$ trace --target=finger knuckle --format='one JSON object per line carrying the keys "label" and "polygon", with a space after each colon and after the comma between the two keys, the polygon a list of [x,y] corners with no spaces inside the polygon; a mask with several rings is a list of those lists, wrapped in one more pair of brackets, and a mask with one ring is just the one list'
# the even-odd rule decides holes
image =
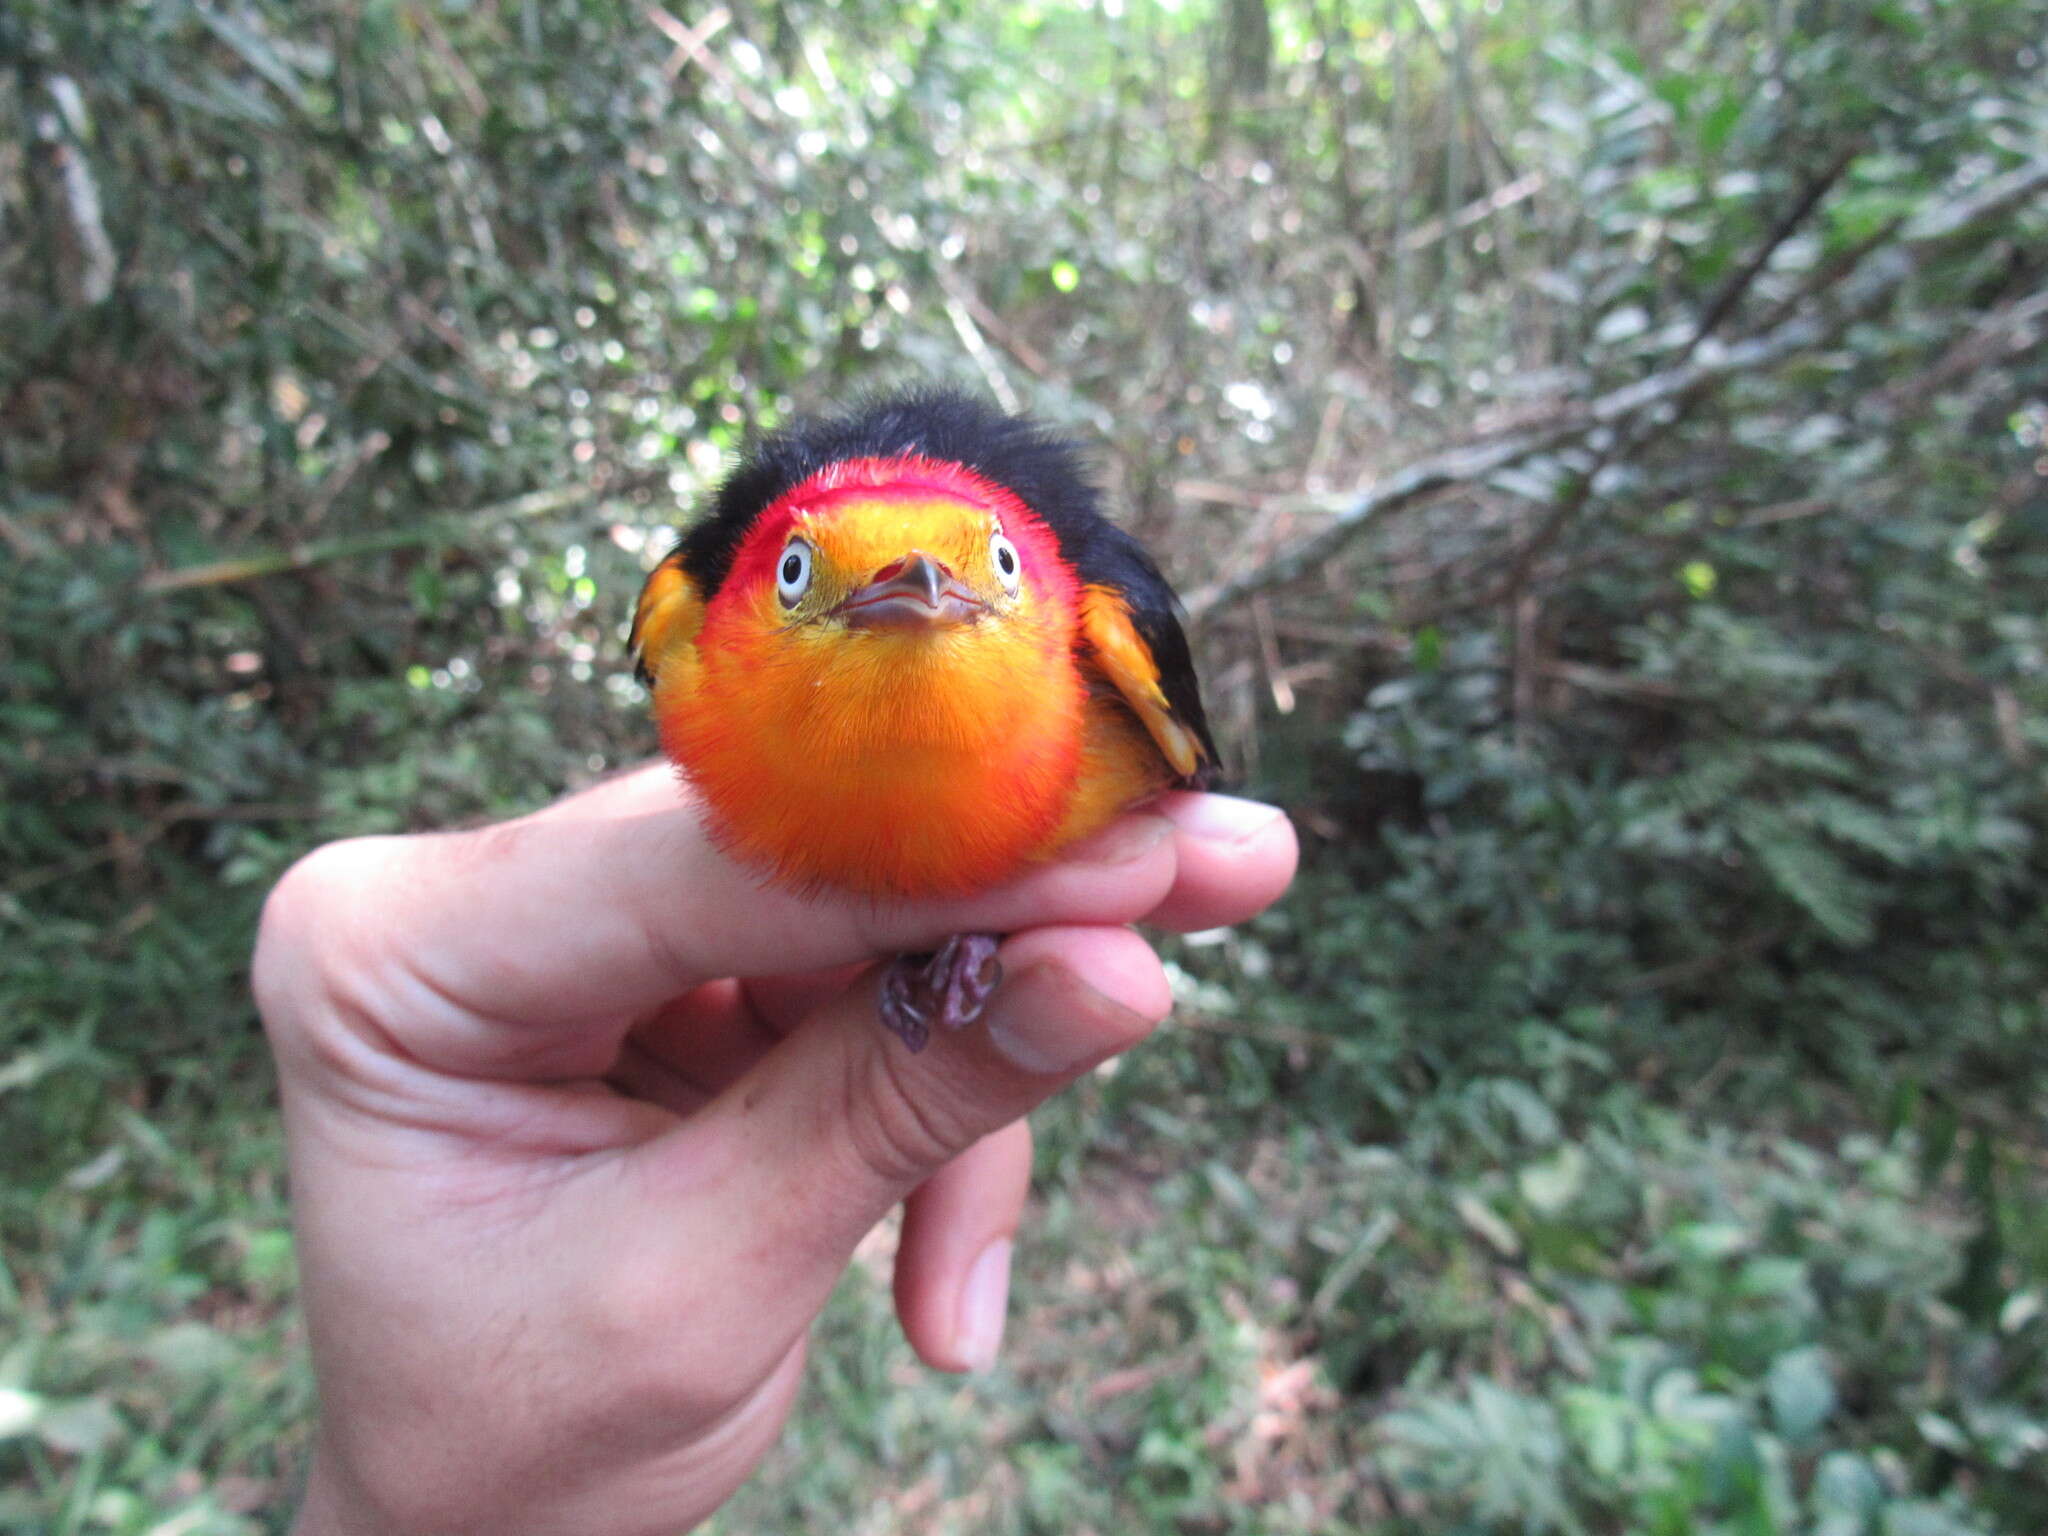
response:
{"label": "finger knuckle", "polygon": [[303,856],[287,870],[266,898],[260,918],[252,965],[252,983],[260,1004],[287,996],[309,980],[325,981],[336,957],[334,941],[355,903],[370,845],[381,840],[361,839],[327,844]]}
{"label": "finger knuckle", "polygon": [[250,983],[259,1014],[275,1039],[287,1037],[311,1047],[316,1055],[326,1054],[334,1032],[321,1024],[366,1012],[368,983],[378,964],[382,934],[375,921],[380,887],[390,878],[392,838],[362,838],[327,844],[304,856],[288,869],[267,897],[259,921],[251,962]]}
{"label": "finger knuckle", "polygon": [[864,1041],[855,1069],[848,1074],[849,1098],[843,1118],[851,1153],[864,1169],[887,1184],[905,1186],[918,1182],[977,1140],[982,1128],[975,1123],[963,1085],[949,1080],[947,1073],[897,1048],[892,1040],[879,1039]]}

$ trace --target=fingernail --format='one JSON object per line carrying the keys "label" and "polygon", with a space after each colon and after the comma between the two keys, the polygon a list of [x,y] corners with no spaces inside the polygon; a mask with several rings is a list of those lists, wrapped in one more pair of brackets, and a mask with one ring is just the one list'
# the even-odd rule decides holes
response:
{"label": "fingernail", "polygon": [[1246,841],[1278,822],[1283,814],[1278,808],[1258,802],[1230,796],[1208,793],[1175,796],[1162,803],[1160,809],[1175,827],[1205,841],[1226,842]]}
{"label": "fingernail", "polygon": [[996,1364],[1005,1328],[1013,1246],[1009,1239],[997,1239],[985,1247],[970,1268],[960,1295],[954,1345],[960,1358],[973,1372],[985,1372]]}
{"label": "fingernail", "polygon": [[1115,866],[1135,861],[1158,845],[1173,829],[1172,824],[1160,815],[1142,814],[1124,817],[1067,850],[1062,856],[1062,861],[1099,866]]}
{"label": "fingernail", "polygon": [[1030,1074],[1046,1076],[1067,1074],[1138,1041],[1151,1026],[1143,1014],[1090,986],[1065,965],[1044,960],[1011,979],[996,993],[983,1016],[988,1042],[1012,1063]]}

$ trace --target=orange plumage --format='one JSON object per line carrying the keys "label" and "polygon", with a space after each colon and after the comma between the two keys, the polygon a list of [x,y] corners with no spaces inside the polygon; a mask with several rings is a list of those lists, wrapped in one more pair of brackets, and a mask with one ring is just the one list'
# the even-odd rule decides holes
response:
{"label": "orange plumage", "polygon": [[703,797],[714,832],[734,854],[793,886],[892,896],[963,894],[1002,881],[1172,785],[1202,778],[1213,757],[1168,589],[1138,547],[1100,516],[1067,448],[1037,427],[949,395],[919,394],[769,437],[726,485],[713,512],[649,578],[634,633],[664,747]]}

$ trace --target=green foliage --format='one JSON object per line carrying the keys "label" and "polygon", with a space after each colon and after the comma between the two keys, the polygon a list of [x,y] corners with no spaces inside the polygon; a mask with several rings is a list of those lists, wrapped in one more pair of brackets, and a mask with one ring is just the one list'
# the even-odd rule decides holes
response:
{"label": "green foliage", "polygon": [[1374,1531],[2020,1531],[2033,1525],[2047,1335],[2036,1286],[1981,1323],[1948,1303],[1969,1223],[1912,1138],[1849,1133],[1832,1142],[1693,1129],[1688,1118],[1612,1088],[1577,1130],[1467,1094],[1454,1134],[1418,1133],[1397,1148],[1360,1146],[1271,1106],[1247,1116],[1172,1081],[1188,1059],[1214,1081],[1229,1043],[1208,1037],[1178,1058],[1139,1058],[1047,1119],[1052,1156],[1088,1155],[1090,1178],[1052,1184],[1025,1248],[1009,1367],[965,1389],[911,1372],[874,1340],[886,1332],[887,1295],[867,1278],[846,1287],[827,1321],[813,1411],[720,1529],[782,1528],[858,1505],[872,1530],[1031,1533],[1065,1530]]}
{"label": "green foliage", "polygon": [[[2039,1529],[2048,1518],[2048,1213],[2038,1103],[2048,1026],[2048,383],[2039,195],[1970,217],[1970,201],[2048,156],[2038,0],[1676,5],[733,6],[691,54],[639,4],[16,2],[0,11],[0,758],[0,1530],[237,1532],[281,1527],[309,1421],[274,1120],[241,970],[262,891],[298,851],[332,836],[452,825],[533,805],[651,746],[620,638],[638,576],[748,427],[895,375],[943,375],[1034,407],[1096,440],[1113,497],[1189,587],[1246,570],[1436,440],[1533,434],[1529,452],[1374,522],[1300,582],[1204,617],[1204,675],[1229,747],[1309,831],[1309,871],[1282,911],[1174,951],[1189,1033],[1088,1084],[1043,1126],[1045,1190],[1005,1375],[965,1388],[908,1372],[875,1286],[850,1284],[825,1324],[811,1409],[722,1529],[1815,1532],[1831,1536]],[[1735,355],[1758,359],[1581,430],[1572,412]]]}

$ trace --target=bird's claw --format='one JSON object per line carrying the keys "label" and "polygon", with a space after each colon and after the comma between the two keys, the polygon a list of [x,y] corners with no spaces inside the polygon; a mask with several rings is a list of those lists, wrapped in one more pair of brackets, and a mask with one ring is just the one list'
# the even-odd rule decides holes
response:
{"label": "bird's claw", "polygon": [[882,974],[879,1002],[880,1021],[913,1053],[926,1047],[933,1022],[955,1031],[976,1020],[1001,980],[997,937],[983,933],[951,936],[935,953],[899,956]]}

